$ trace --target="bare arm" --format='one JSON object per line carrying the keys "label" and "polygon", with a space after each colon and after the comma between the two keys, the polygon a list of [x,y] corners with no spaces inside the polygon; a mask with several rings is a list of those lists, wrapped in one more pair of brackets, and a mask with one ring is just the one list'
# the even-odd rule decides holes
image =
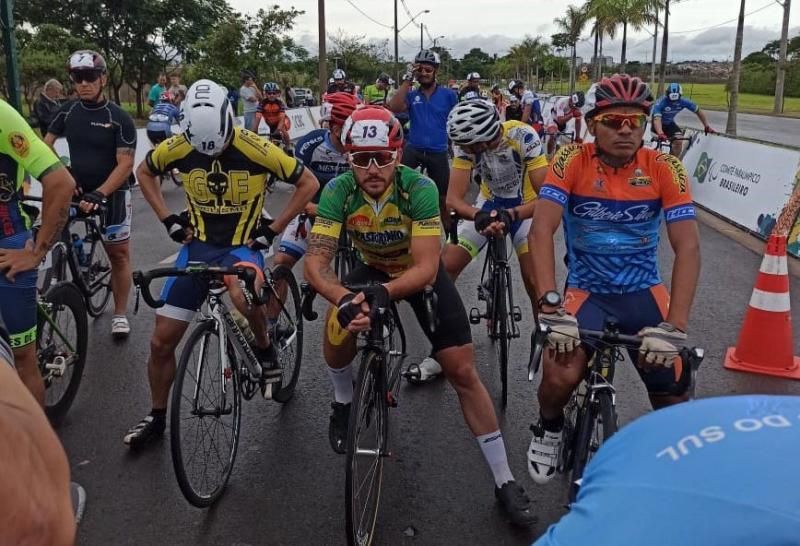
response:
{"label": "bare arm", "polygon": [[530,104],[526,104],[523,108],[522,116],[522,120],[527,123],[528,120],[530,120],[531,110],[532,112],[533,105],[529,103]]}
{"label": "bare arm", "polygon": [[[537,193],[539,192],[547,172],[547,167],[542,167],[535,169],[531,169],[528,173],[527,181]],[[534,211],[538,200],[534,199],[529,202],[519,206],[515,207],[517,219],[525,219],[533,217]]]}
{"label": "bare arm", "polygon": [[160,221],[162,221],[172,213],[164,200],[160,184],[155,174],[151,172],[147,165],[147,161],[142,161],[137,169],[137,176],[142,194],[148,204],[149,204]]}
{"label": "bare arm", "polygon": [[287,204],[279,215],[275,218],[271,224],[271,229],[279,234],[289,223],[294,217],[301,213],[314,196],[319,188],[319,182],[308,168],[304,168],[303,172],[299,179],[295,185],[295,191]]}
{"label": "bare arm", "polygon": [[655,130],[656,134],[662,134],[663,132],[663,128],[661,115],[653,118],[652,122],[654,130]]}
{"label": "bare arm", "polygon": [[691,219],[672,223],[667,226],[668,236],[675,255],[672,274],[670,303],[667,321],[682,330],[686,330],[689,314],[697,285],[701,265],[699,235],[696,222]]}
{"label": "bare arm", "polygon": [[44,139],[43,139],[46,144],[55,152],[54,143],[58,137],[54,134],[48,132]]}
{"label": "bare arm", "polygon": [[561,222],[563,207],[551,201],[537,199],[538,203],[535,210],[533,221],[533,227],[528,236],[529,247],[531,255],[537,258],[533,261],[535,284],[539,297],[549,290],[556,290],[555,273],[555,251],[553,237]]}
{"label": "bare arm", "polygon": [[43,189],[42,222],[37,237],[34,251],[41,259],[46,253],[59,238],[67,219],[70,200],[75,188],[75,182],[66,167],[61,167],[45,175],[41,181]]}
{"label": "bare arm", "polygon": [[338,239],[327,235],[323,235],[312,231],[309,235],[308,242],[308,248],[304,258],[304,277],[318,293],[334,305],[338,304],[342,297],[351,292],[344,288],[330,265],[338,249]]}
{"label": "bare arm", "polygon": [[464,200],[468,190],[471,170],[451,168],[450,172],[450,176],[446,199],[446,208],[455,210],[459,217],[473,221],[475,215],[479,209],[472,206]]}
{"label": "bare arm", "polygon": [[101,192],[106,196],[110,195],[121,187],[128,179],[133,170],[133,166],[135,150],[134,148],[118,148],[116,156],[117,165],[109,175],[107,179],[97,190]]}
{"label": "bare arm", "polygon": [[389,100],[387,104],[388,109],[393,112],[407,112],[406,97],[412,86],[411,82],[406,80],[402,82],[397,91]]}
{"label": "bare arm", "polygon": [[436,236],[416,236],[411,239],[410,253],[413,259],[414,264],[399,277],[384,284],[393,300],[402,298],[422,291],[426,285],[432,285],[435,281],[439,265],[441,246],[440,238]]}
{"label": "bare arm", "polygon": [[699,120],[700,120],[704,127],[708,127],[710,125],[709,124],[704,112],[701,110],[697,110],[696,114]]}

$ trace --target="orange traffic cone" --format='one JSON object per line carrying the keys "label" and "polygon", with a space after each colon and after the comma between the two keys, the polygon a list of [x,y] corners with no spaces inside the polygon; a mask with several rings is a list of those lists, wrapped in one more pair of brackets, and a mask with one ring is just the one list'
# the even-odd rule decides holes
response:
{"label": "orange traffic cone", "polygon": [[727,349],[725,364],[725,368],[790,378],[800,379],[800,357],[793,356],[793,343],[791,319],[788,268],[786,253],[787,239],[786,235],[774,235],[770,237],[736,347]]}

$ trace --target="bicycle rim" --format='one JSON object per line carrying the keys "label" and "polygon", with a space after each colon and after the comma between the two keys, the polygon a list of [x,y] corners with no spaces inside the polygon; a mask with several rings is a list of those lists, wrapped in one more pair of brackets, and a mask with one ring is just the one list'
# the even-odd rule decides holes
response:
{"label": "bicycle rim", "polygon": [[349,546],[369,546],[373,540],[379,505],[383,474],[383,453],[386,447],[388,430],[386,401],[383,395],[382,382],[378,375],[380,372],[376,354],[368,351],[363,356],[356,391],[352,405],[348,433],[346,461],[346,523]]}
{"label": "bicycle rim", "polygon": [[508,329],[508,320],[509,320],[506,300],[507,292],[504,276],[501,272],[496,278],[494,284],[495,291],[494,292],[494,316],[497,323],[494,327],[495,339],[495,349],[497,357],[501,383],[501,404],[504,409],[507,404],[507,396],[508,388],[507,381],[509,345],[510,341]]}
{"label": "bicycle rim", "polygon": [[273,399],[279,402],[284,403],[291,399],[294,393],[299,376],[302,360],[303,338],[303,324],[301,312],[301,300],[297,283],[291,270],[283,266],[278,266],[272,273],[273,279],[278,283],[286,283],[285,299],[276,306],[277,315],[275,324],[270,330],[271,340],[276,346],[279,357],[279,362],[283,369],[282,382],[280,388],[273,394]]}
{"label": "bicycle rim", "polygon": [[615,409],[612,402],[611,393],[607,390],[600,390],[595,393],[595,400],[584,407],[580,415],[580,422],[576,434],[575,459],[571,477],[569,503],[575,502],[579,488],[578,482],[582,479],[585,467],[603,443],[609,439],[617,430],[617,422]]}
{"label": "bicycle rim", "polygon": [[[170,408],[171,453],[176,477],[182,493],[192,505],[200,507],[210,506],[221,496],[231,474],[239,441],[241,414],[241,393],[234,352],[228,351],[230,368],[222,371],[220,339],[214,320],[201,323],[192,333],[181,354],[180,362],[173,387]],[[227,391],[222,393],[223,380]]]}
{"label": "bicycle rim", "polygon": [[111,265],[108,255],[98,232],[93,232],[93,236],[97,238],[91,242],[91,248],[87,258],[90,260],[90,265],[84,275],[84,281],[89,291],[86,298],[87,308],[88,313],[93,317],[98,317],[103,313],[108,304],[111,294]]}
{"label": "bicycle rim", "polygon": [[85,364],[88,340],[88,329],[85,306],[82,296],[74,285],[67,283],[59,283],[50,288],[41,299],[38,310],[36,350],[39,368],[45,387],[45,411],[53,426],[61,423],[72,404],[79,388]]}

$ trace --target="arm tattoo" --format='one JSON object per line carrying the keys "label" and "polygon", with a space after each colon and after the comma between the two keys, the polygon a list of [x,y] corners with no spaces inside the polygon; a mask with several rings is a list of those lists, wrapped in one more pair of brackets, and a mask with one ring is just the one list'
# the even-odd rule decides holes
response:
{"label": "arm tattoo", "polygon": [[[68,217],[68,206],[59,210],[55,219],[55,229],[49,241],[46,241],[42,250],[45,252],[49,251],[56,242],[60,240],[65,225],[66,225]],[[37,243],[39,242],[37,237]]]}
{"label": "arm tattoo", "polygon": [[330,236],[312,232],[309,235],[307,253],[309,255],[317,255],[328,258],[328,262],[333,259],[338,248],[338,240],[335,238]]}
{"label": "arm tattoo", "polygon": [[125,147],[119,147],[121,148],[117,148],[116,153],[119,155],[124,155],[135,156],[135,148]]}

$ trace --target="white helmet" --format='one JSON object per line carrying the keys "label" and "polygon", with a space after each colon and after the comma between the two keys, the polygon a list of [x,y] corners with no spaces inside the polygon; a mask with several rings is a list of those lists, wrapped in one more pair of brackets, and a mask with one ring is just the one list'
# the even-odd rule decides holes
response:
{"label": "white helmet", "polygon": [[448,135],[453,142],[459,145],[469,145],[481,142],[489,142],[496,138],[500,131],[501,125],[497,109],[491,102],[484,100],[469,100],[457,104],[451,111],[448,117],[447,124]]}
{"label": "white helmet", "polygon": [[335,81],[344,80],[345,80],[346,76],[345,72],[341,69],[338,69],[338,68],[333,71],[332,76]]}
{"label": "white helmet", "polygon": [[224,88],[210,80],[204,79],[196,82],[188,89],[186,97],[181,106],[181,116],[180,125],[190,144],[198,151],[206,155],[215,156],[221,153],[233,137],[234,129],[234,118],[233,111]]}
{"label": "white helmet", "polygon": [[480,74],[476,72],[472,72],[467,75],[466,80],[471,80],[475,79],[480,80]]}

